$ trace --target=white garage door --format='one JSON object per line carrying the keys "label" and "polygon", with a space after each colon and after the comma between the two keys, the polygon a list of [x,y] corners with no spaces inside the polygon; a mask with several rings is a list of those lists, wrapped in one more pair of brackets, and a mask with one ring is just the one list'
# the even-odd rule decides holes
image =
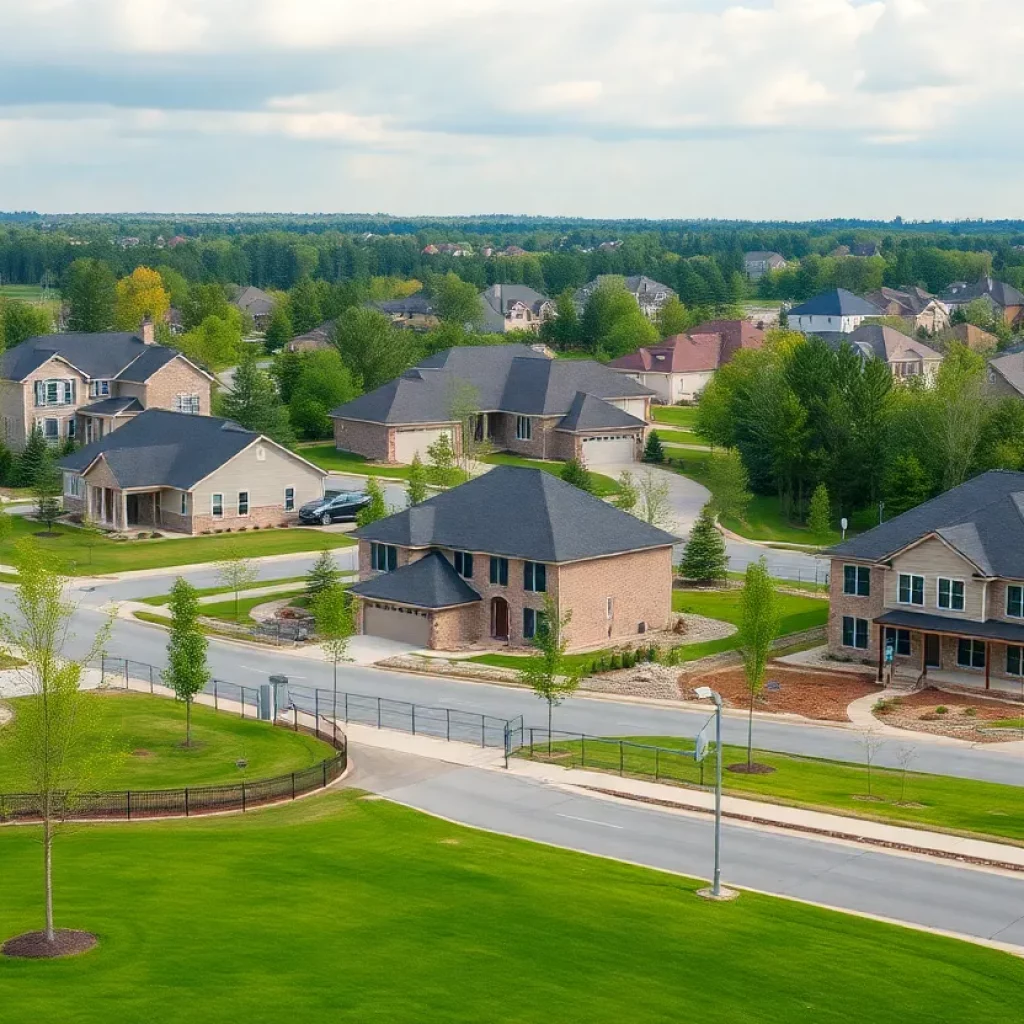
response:
{"label": "white garage door", "polygon": [[586,466],[595,466],[626,463],[635,461],[636,455],[635,438],[629,435],[609,435],[586,438],[583,442],[583,460]]}
{"label": "white garage door", "polygon": [[364,607],[363,618],[363,633],[421,647],[428,647],[430,639],[430,621],[428,613],[411,609],[407,609],[367,602]]}
{"label": "white garage door", "polygon": [[422,461],[427,462],[427,448],[432,444],[443,434],[448,434],[451,439],[451,428],[433,428],[425,429],[397,430],[395,437],[395,461],[399,463],[408,464],[412,462],[414,455],[418,452]]}
{"label": "white garage door", "polygon": [[[646,400],[642,398],[627,398],[621,399],[611,400],[609,404],[611,404],[634,416],[639,419],[643,420],[645,416]],[[649,382],[646,386],[653,387]]]}

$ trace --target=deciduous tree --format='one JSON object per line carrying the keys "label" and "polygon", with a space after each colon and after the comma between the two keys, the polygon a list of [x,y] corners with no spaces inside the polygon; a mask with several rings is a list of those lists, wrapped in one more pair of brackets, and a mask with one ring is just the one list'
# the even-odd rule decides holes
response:
{"label": "deciduous tree", "polygon": [[217,575],[221,584],[234,594],[234,621],[238,622],[240,592],[253,584],[259,576],[258,568],[255,562],[245,556],[242,547],[236,542],[232,542],[228,547],[226,554],[216,565]]}
{"label": "deciduous tree", "polygon": [[827,536],[832,528],[831,503],[828,490],[824,483],[819,483],[813,493],[810,501],[807,520],[808,529],[813,536],[822,538]]}
{"label": "deciduous tree", "polygon": [[382,489],[377,479],[372,476],[367,479],[366,492],[370,499],[369,503],[357,513],[357,526],[363,527],[384,518],[389,514],[385,501]]}
{"label": "deciduous tree", "polygon": [[[104,261],[84,258],[73,261],[65,274],[61,292],[69,307],[68,330],[76,332],[98,332],[113,329],[115,321],[116,280],[110,266]],[[132,325],[132,329],[138,328],[139,322]]]}
{"label": "deciduous tree", "polygon": [[675,515],[670,499],[670,486],[662,471],[655,471],[647,469],[638,477],[637,488],[638,501],[632,513],[650,525],[665,529],[673,527],[675,523]]}
{"label": "deciduous tree", "polygon": [[115,324],[119,329],[127,331],[138,330],[143,320],[147,318],[155,324],[162,324],[170,304],[170,299],[159,273],[149,267],[138,267],[130,274],[117,282],[116,289]]}
{"label": "deciduous tree", "polygon": [[[169,606],[171,617],[167,648],[167,666],[162,675],[164,683],[174,691],[176,698],[184,703],[186,708],[186,730],[185,747],[192,747],[191,710],[195,698],[209,682],[211,677],[207,663],[208,641],[199,624],[199,605],[197,590],[183,578],[178,577],[172,585]],[[235,617],[237,621],[237,593]]]}
{"label": "deciduous tree", "polygon": [[428,497],[427,484],[427,472],[417,450],[414,454],[410,467],[407,482],[407,499],[410,506],[422,503]]}
{"label": "deciduous tree", "polygon": [[766,668],[772,645],[778,631],[779,619],[776,590],[768,571],[766,562],[763,557],[747,566],[741,600],[741,609],[739,629],[740,648],[749,696],[747,762],[747,769],[752,771],[753,763],[752,757],[753,713],[756,698],[763,688]]}
{"label": "deciduous tree", "polygon": [[712,496],[710,502],[714,512],[721,516],[727,516],[739,519],[743,518],[752,499],[752,495],[749,490],[749,476],[738,451],[734,449],[727,449],[716,453],[708,460],[706,482]]}
{"label": "deciduous tree", "polygon": [[338,664],[347,658],[349,643],[354,630],[354,620],[351,596],[341,585],[336,583],[319,591],[312,603],[315,626],[318,643],[326,658],[332,664],[333,676],[333,702],[332,719],[336,725],[337,719]]}

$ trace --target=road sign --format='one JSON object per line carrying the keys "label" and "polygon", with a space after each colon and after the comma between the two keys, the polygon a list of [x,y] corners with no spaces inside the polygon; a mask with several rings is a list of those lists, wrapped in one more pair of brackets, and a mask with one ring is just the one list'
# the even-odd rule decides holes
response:
{"label": "road sign", "polygon": [[697,734],[695,741],[694,759],[698,762],[702,761],[706,754],[710,736],[716,717],[712,715]]}

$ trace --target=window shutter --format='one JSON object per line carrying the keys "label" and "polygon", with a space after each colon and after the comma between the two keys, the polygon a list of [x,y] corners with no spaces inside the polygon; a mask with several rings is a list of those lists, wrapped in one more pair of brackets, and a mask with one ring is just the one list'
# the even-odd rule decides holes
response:
{"label": "window shutter", "polygon": [[34,385],[35,391],[35,402],[36,406],[41,406],[45,404],[45,383],[42,381],[36,381]]}

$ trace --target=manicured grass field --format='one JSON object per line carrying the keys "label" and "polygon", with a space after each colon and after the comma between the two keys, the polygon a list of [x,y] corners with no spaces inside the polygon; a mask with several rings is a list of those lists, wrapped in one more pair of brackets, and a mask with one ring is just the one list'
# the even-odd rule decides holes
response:
{"label": "manicured grass field", "polygon": [[656,431],[660,440],[665,444],[692,445],[707,446],[707,442],[698,435],[690,431],[680,430],[663,429],[659,427]]}
{"label": "manicured grass field", "polygon": [[[328,1021],[467,1024],[511,1020],[525,1024],[631,1024],[695,1018],[710,1024],[850,1024],[1008,1023],[1020,1020],[1017,993],[1024,985],[1024,961],[992,949],[752,893],[726,905],[697,900],[694,880],[459,827],[386,801],[362,801],[354,791],[339,791],[242,816],[81,828],[58,840],[54,855],[58,925],[93,930],[101,940],[94,952],[61,962],[0,959],[4,1015],[12,1021],[239,1024]],[[41,860],[35,827],[0,829],[0,919],[5,936],[41,926]]]}
{"label": "manicured grass field", "polygon": [[[723,790],[737,796],[754,798],[922,828],[975,834],[1024,844],[1024,788],[914,772],[872,768],[870,773],[861,765],[754,750],[755,761],[777,769],[772,774],[752,775],[724,771]],[[693,750],[692,741],[678,737],[647,737],[623,737],[634,743],[663,748],[660,752],[622,745],[623,774],[693,785],[712,784],[715,764],[713,751],[705,761],[704,769],[690,757],[669,752]],[[584,767],[620,773],[620,745],[616,740],[556,741],[551,749],[571,754],[565,767]],[[725,745],[723,765],[746,763],[746,747]],[[537,749],[547,751],[546,739],[537,735]]]}
{"label": "manicured grass field", "polygon": [[[821,546],[838,543],[841,538],[840,530],[833,530],[823,535],[813,534],[805,525],[792,523],[783,513],[780,501],[776,496],[755,495],[742,518],[727,516],[722,518],[722,526],[752,540],[773,541]],[[849,535],[856,531],[850,530]]]}
{"label": "manicured grass field", "polygon": [[[500,465],[508,465],[529,468],[534,468],[557,475],[561,473],[564,463],[557,461],[536,460],[505,453],[498,453],[484,456],[483,462]],[[616,480],[611,477],[592,471],[591,476],[594,486],[594,493],[601,498],[618,494],[620,489]]]}
{"label": "manicured grass field", "polygon": [[306,588],[300,585],[290,590],[255,596],[245,597],[240,594],[237,606],[237,616],[234,596],[226,596],[225,600],[199,605],[199,611],[202,616],[230,622],[248,622],[251,610],[262,604],[295,595],[302,594]]}
{"label": "manicured grass field", "polygon": [[[259,580],[243,588],[243,591],[289,583],[301,583],[306,579],[303,575],[282,578]],[[232,593],[233,589],[222,586],[204,588],[196,588],[196,597],[204,597]],[[131,599],[138,602],[156,606],[166,605],[170,598],[170,593],[158,595]]]}
{"label": "manicured grass field", "polygon": [[[192,714],[194,747],[185,749],[185,705],[172,699],[117,691],[90,695],[96,710],[89,723],[89,734],[120,754],[109,776],[97,781],[97,788],[110,790],[170,788],[265,778],[305,768],[332,756],[331,748],[313,737],[194,704]],[[17,698],[9,702],[15,713],[14,721],[0,729],[0,790],[16,793],[23,782],[22,768],[11,760],[10,744],[4,742],[9,730],[17,729]],[[244,771],[235,765],[240,758],[249,761]]]}
{"label": "manicured grass field", "polygon": [[[43,302],[45,293],[40,285],[12,284],[2,284],[0,288],[0,297],[16,299],[32,302]],[[52,288],[49,292],[50,298],[55,300],[56,293]]]}
{"label": "manicured grass field", "polygon": [[663,423],[683,429],[692,429],[696,423],[698,410],[697,406],[675,406],[651,405],[651,418],[657,423]]}
{"label": "manicured grass field", "polygon": [[1010,718],[998,720],[987,724],[994,728],[1017,729],[1024,730],[1024,717],[1019,718]]}
{"label": "manicured grass field", "polygon": [[[233,551],[240,550],[248,557],[317,551],[350,546],[356,543],[345,534],[306,528],[274,529],[198,537],[146,540],[115,541],[103,536],[97,537],[91,549],[86,545],[83,531],[70,525],[56,524],[57,537],[35,537],[40,546],[60,558],[70,575],[89,575],[217,561]],[[14,558],[14,542],[27,535],[34,535],[46,529],[43,524],[12,515],[12,532],[0,545],[0,562],[11,563]]]}
{"label": "manicured grass field", "polygon": [[367,476],[376,476],[385,478],[408,480],[409,466],[381,464],[372,463],[364,457],[353,453],[340,451],[330,441],[320,444],[304,446],[297,449],[299,455],[323,469],[337,473],[349,473]]}

